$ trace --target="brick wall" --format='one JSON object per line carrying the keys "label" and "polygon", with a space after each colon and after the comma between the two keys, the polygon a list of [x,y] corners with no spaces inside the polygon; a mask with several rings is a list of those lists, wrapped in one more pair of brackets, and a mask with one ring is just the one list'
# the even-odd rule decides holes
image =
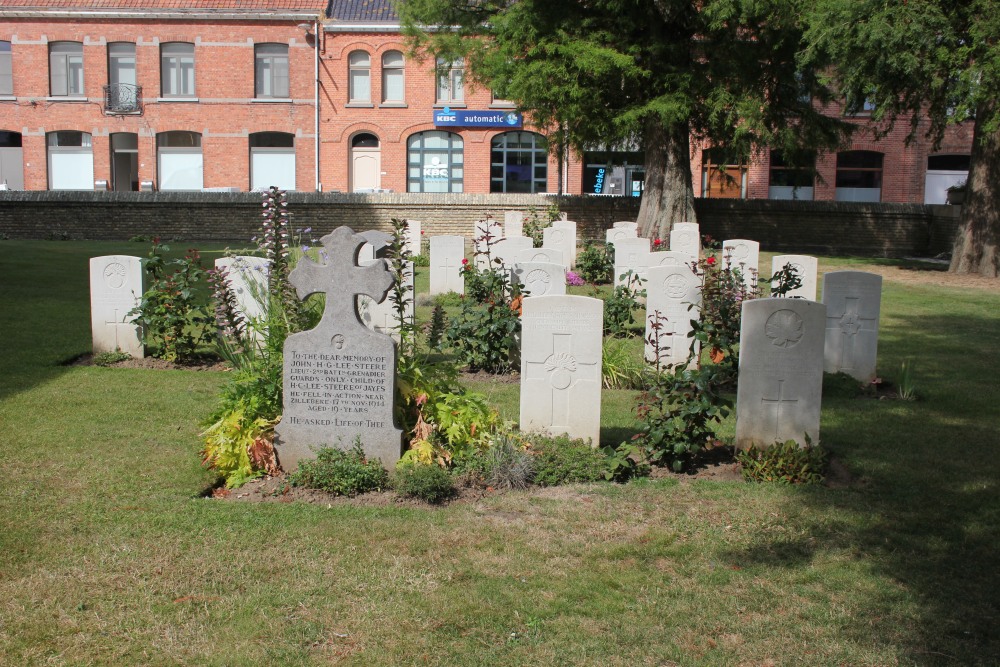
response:
{"label": "brick wall", "polygon": [[[741,238],[758,239],[763,249],[772,251],[879,256],[931,255],[949,251],[957,223],[958,207],[899,204],[862,204],[752,200],[696,200],[702,232],[718,239]],[[259,195],[248,193],[23,192],[0,192],[0,234],[13,238],[45,238],[66,236],[76,239],[124,240],[139,234],[194,240],[248,241],[257,232],[261,211]],[[489,213],[502,221],[504,210],[543,211],[553,203],[579,224],[579,239],[604,238],[604,230],[618,220],[634,220],[638,211],[638,199],[613,197],[518,195],[290,193],[289,198],[295,228],[311,227],[317,235],[346,224],[357,230],[388,229],[391,217],[405,217],[422,221],[426,235],[457,234],[472,238],[474,223]]]}

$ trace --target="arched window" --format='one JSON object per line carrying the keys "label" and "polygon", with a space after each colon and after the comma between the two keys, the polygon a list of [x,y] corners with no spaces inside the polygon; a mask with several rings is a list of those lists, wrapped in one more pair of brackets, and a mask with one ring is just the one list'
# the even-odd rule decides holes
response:
{"label": "arched window", "polygon": [[171,131],[157,134],[157,158],[159,190],[203,190],[203,163],[201,137],[198,133],[182,131]]}
{"label": "arched window", "polygon": [[49,190],[93,190],[94,184],[93,155],[91,134],[77,131],[56,131],[47,134]]}
{"label": "arched window", "polygon": [[367,52],[358,50],[349,53],[349,103],[371,103],[371,57]]}
{"label": "arched window", "polygon": [[872,151],[857,150],[837,153],[837,166],[835,200],[840,201],[869,202],[881,202],[881,196],[883,165],[883,153]]}
{"label": "arched window", "polygon": [[272,186],[285,190],[294,190],[296,186],[294,135],[280,132],[260,132],[249,135],[251,174],[251,190],[264,190]]}
{"label": "arched window", "polygon": [[546,137],[536,133],[523,131],[512,131],[495,136],[491,143],[491,192],[518,193],[528,193],[545,192],[547,185],[547,173],[548,151]]}
{"label": "arched window", "polygon": [[411,135],[408,141],[408,184],[407,188],[409,192],[462,192],[464,171],[464,146],[462,138],[457,134],[439,131],[427,131]]}
{"label": "arched window", "polygon": [[382,102],[386,104],[401,104],[405,102],[404,85],[404,72],[405,62],[403,54],[399,51],[392,50],[382,55]]}

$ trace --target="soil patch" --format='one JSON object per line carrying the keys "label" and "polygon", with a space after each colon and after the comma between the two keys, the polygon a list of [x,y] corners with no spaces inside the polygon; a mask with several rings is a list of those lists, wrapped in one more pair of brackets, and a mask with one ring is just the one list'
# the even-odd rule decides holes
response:
{"label": "soil patch", "polygon": [[503,374],[494,374],[483,371],[472,372],[464,371],[459,374],[461,381],[484,382],[488,382],[496,384],[516,384],[520,382],[520,373],[515,371]]}

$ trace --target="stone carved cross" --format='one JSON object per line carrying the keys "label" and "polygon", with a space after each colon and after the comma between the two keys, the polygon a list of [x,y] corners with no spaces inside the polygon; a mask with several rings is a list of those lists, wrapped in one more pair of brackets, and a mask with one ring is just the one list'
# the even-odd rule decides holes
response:
{"label": "stone carved cross", "polygon": [[580,367],[592,367],[598,364],[599,360],[583,362],[572,355],[572,334],[553,334],[552,339],[552,352],[542,361],[527,361],[528,379],[547,379],[551,387],[552,427],[557,428],[569,427],[569,391],[574,383]]}
{"label": "stone carved cross", "polygon": [[[112,321],[105,321],[104,324],[112,326],[115,336],[115,349],[121,349],[122,337],[132,340],[135,340],[137,325],[133,322],[124,321],[119,315],[119,309],[115,307]],[[121,335],[122,327],[125,327],[125,333]]]}
{"label": "stone carved cross", "polygon": [[784,380],[777,380],[778,386],[777,398],[768,398],[762,397],[761,402],[766,408],[770,403],[774,410],[774,425],[775,441],[779,441],[779,434],[781,423],[781,410],[784,403],[797,403],[799,399],[792,399],[782,398],[783,394],[783,388]]}
{"label": "stone carved cross", "polygon": [[306,257],[302,258],[288,278],[302,300],[315,293],[326,293],[326,306],[319,326],[341,324],[366,330],[358,316],[355,304],[357,294],[367,296],[378,302],[384,300],[393,283],[393,278],[384,259],[364,267],[359,267],[357,261],[359,250],[369,240],[362,234],[357,234],[349,227],[340,227],[320,239],[329,256],[327,265],[319,265]]}
{"label": "stone carved cross", "polygon": [[827,317],[828,324],[827,329],[840,330],[842,339],[841,350],[840,369],[853,369],[854,351],[855,342],[858,334],[862,331],[875,332],[874,323],[876,318],[870,317],[862,317],[860,310],[860,297],[845,297],[845,308],[843,313],[839,315],[831,315]]}

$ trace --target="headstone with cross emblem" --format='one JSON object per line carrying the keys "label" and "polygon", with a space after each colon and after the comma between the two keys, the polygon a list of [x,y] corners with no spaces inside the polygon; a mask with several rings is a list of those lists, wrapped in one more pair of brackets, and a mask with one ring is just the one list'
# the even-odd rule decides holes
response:
{"label": "headstone with cross emblem", "polygon": [[614,287],[623,284],[622,275],[631,270],[640,277],[645,277],[645,272],[649,265],[650,240],[645,238],[635,238],[633,239],[624,239],[614,244]]}
{"label": "headstone with cross emblem", "polygon": [[701,286],[699,277],[689,265],[668,265],[649,268],[647,272],[646,303],[645,359],[662,367],[670,365],[686,366],[694,344],[694,360],[701,348],[695,339],[688,336],[691,329],[691,320],[699,319],[701,303]]}
{"label": "headstone with cross emblem", "polygon": [[877,350],[882,278],[877,274],[853,271],[838,271],[824,274],[823,302],[827,307],[827,317],[825,347],[825,371],[831,373],[843,372],[863,382],[869,382],[876,377]]}
{"label": "headstone with cross emblem", "polygon": [[801,282],[801,286],[787,292],[784,296],[788,298],[800,298],[815,301],[817,290],[817,278],[818,262],[816,257],[800,255],[778,255],[773,257],[771,270],[772,276],[782,270],[786,265],[790,265]]}
{"label": "headstone with cross emblem", "polygon": [[701,245],[700,228],[698,223],[683,222],[679,222],[674,224],[670,232],[669,245],[671,251],[683,253],[687,254],[695,258],[699,258],[701,253]]}
{"label": "headstone with cross emblem", "polygon": [[381,302],[392,285],[392,276],[384,259],[365,266],[358,266],[359,250],[368,239],[346,227],[339,227],[321,239],[327,259],[325,264],[318,264],[307,258],[301,259],[289,278],[301,299],[315,293],[326,293],[325,308],[320,322],[314,329],[290,335],[286,340],[284,350],[284,411],[281,422],[276,426],[276,448],[282,468],[294,472],[300,461],[315,458],[317,448],[327,447],[349,449],[359,440],[367,456],[380,459],[386,467],[394,465],[401,455],[401,430],[395,427],[393,415],[396,358],[394,341],[388,336],[368,329],[361,321],[355,304],[359,294]]}
{"label": "headstone with cross emblem", "polygon": [[119,350],[135,358],[144,357],[141,327],[134,322],[135,316],[129,314],[139,303],[144,292],[143,281],[143,260],[133,256],[103,256],[90,259],[91,318],[93,349],[94,355]]}
{"label": "headstone with cross emblem", "polygon": [[751,289],[756,283],[759,266],[759,242],[745,239],[731,239],[723,242],[722,251],[723,262],[726,267],[739,271],[746,286]]}
{"label": "headstone with cross emblem", "polygon": [[[396,304],[392,301],[391,291],[381,302],[376,302],[368,296],[358,295],[358,312],[364,324],[371,330],[391,336],[396,342],[400,341],[401,324]],[[403,272],[403,279],[405,290],[405,300],[403,306],[403,315],[406,323],[413,324],[415,316],[414,269],[413,262],[406,262],[406,266]],[[371,260],[366,262],[358,262],[362,266],[372,265],[382,260]]]}
{"label": "headstone with cross emblem", "polygon": [[520,284],[528,296],[541,296],[564,295],[566,291],[566,268],[560,264],[538,262],[516,263],[511,272],[512,281]]}
{"label": "headstone with cross emblem", "polygon": [[524,213],[521,211],[506,211],[504,215],[504,237],[511,238],[523,236],[523,225]]}
{"label": "headstone with cross emblem", "polygon": [[524,298],[522,317],[520,423],[521,430],[547,433],[553,435],[567,434],[572,438],[589,439],[593,446],[598,446],[600,437],[602,339],[603,323],[603,301],[581,296],[539,296]]}
{"label": "headstone with cross emblem", "polygon": [[823,371],[823,350],[827,309],[823,304],[812,301],[776,298],[762,298],[742,302],[742,313],[737,398],[736,447],[740,449],[752,446],[765,447],[792,439],[802,445],[806,444],[806,434],[813,443],[819,442],[819,434]]}
{"label": "headstone with cross emblem", "polygon": [[268,297],[268,284],[271,261],[265,258],[250,256],[233,256],[216,259],[214,263],[216,271],[224,272],[226,283],[235,299],[237,316],[243,323],[244,330],[251,339],[259,341],[262,337]]}
{"label": "headstone with cross emblem", "polygon": [[464,279],[462,275],[462,261],[465,257],[465,238],[457,235],[431,236],[430,243],[430,295],[452,292],[464,295]]}

